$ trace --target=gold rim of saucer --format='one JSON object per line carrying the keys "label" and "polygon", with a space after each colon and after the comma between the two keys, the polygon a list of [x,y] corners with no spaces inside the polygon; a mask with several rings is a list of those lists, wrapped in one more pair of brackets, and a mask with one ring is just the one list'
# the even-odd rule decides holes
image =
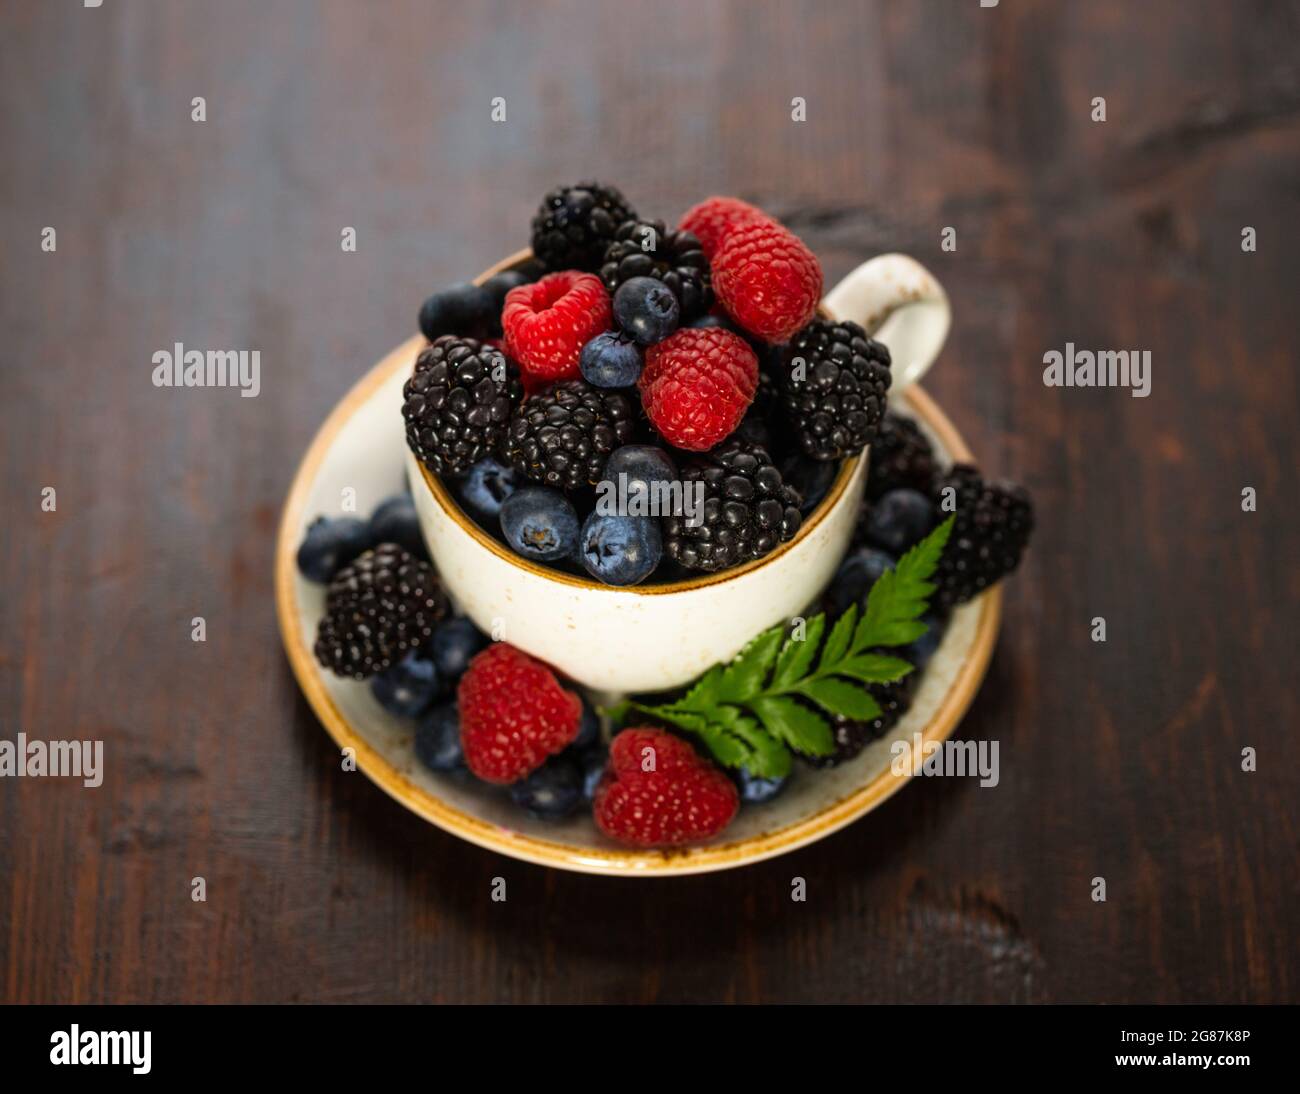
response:
{"label": "gold rim of saucer", "polygon": [[[285,502],[276,545],[275,587],[278,624],[291,668],[312,709],[338,747],[352,749],[358,768],[387,794],[429,822],[476,845],[526,862],[578,872],[623,877],[685,875],[734,868],[786,853],[827,836],[869,812],[898,791],[912,776],[882,771],[864,785],[791,824],[744,839],[676,849],[642,850],[611,846],[590,848],[532,836],[497,826],[450,805],[413,781],[371,746],[340,711],[328,691],[308,643],[300,632],[295,558],[311,486],[325,456],[345,423],[397,370],[410,367],[413,351],[425,341],[418,335],[390,353],[359,380],[331,412],[314,437],[297,470]],[[936,712],[922,732],[922,744],[948,739],[972,702],[992,656],[1001,619],[1002,589],[999,583],[972,604],[980,612],[969,651]],[[948,418],[917,384],[906,392],[908,403],[955,461],[973,461],[972,453]],[[522,251],[486,271],[479,280],[522,260]]]}

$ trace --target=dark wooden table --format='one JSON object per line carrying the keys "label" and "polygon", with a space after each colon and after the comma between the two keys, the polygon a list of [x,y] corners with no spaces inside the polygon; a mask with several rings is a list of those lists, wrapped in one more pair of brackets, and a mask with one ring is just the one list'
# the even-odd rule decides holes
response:
{"label": "dark wooden table", "polygon": [[[1299,999],[1300,704],[1297,700],[1297,290],[1300,285],[1300,6],[1285,2],[903,3],[401,3],[162,0],[10,0],[0,14],[0,452],[0,727],[5,738],[104,739],[107,774],[98,790],[57,779],[0,779],[0,999],[8,1001],[1283,1001]],[[273,618],[271,574],[275,520],[297,460],[321,419],[364,369],[410,333],[420,298],[519,247],[542,191],[589,174],[619,182],[640,209],[672,217],[706,192],[732,192],[770,207],[810,241],[832,282],[870,254],[901,249],[934,267],[957,312],[951,343],[927,383],[991,472],[1024,481],[1036,494],[1041,526],[1026,565],[1009,586],[1004,629],[989,677],[958,733],[1001,742],[1002,784],[924,780],[835,837],[787,857],[724,875],[640,883],[567,875],[495,857],[429,827],[340,763],[288,673]],[[151,355],[175,344],[261,349],[262,394],[154,388]],[[1043,386],[1043,354],[1071,342],[1081,348],[1151,350],[1152,395]],[[493,876],[509,878],[508,903],[488,899]],[[794,875],[807,878],[808,902],[790,902]],[[489,121],[492,97],[506,98],[507,122]],[[206,617],[207,642],[190,641],[192,617]],[[192,877],[206,878],[207,902],[191,901]],[[806,98],[807,121],[791,122],[793,97]]]}

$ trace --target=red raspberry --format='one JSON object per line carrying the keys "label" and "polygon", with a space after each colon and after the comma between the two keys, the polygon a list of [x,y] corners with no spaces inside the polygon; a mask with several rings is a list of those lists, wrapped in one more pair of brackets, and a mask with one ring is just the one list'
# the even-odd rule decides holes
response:
{"label": "red raspberry", "polygon": [[722,831],[734,817],[739,806],[737,788],[728,776],[695,753],[687,741],[653,728],[630,728],[619,733],[611,744],[609,765],[598,786],[593,802],[593,819],[607,836],[624,843],[645,847],[674,846],[706,839]]}
{"label": "red raspberry", "polygon": [[822,272],[816,257],[798,237],[773,221],[743,224],[729,234],[712,260],[713,282],[716,295],[731,317],[747,331],[773,343],[785,341],[813,318],[822,294]]}
{"label": "red raspberry", "polygon": [[577,695],[561,687],[550,668],[507,643],[497,643],[474,657],[458,685],[461,740],[467,766],[478,777],[490,783],[507,784],[524,777],[572,742],[578,733],[582,704]]}
{"label": "red raspberry", "polygon": [[756,393],[758,382],[758,360],[752,348],[736,334],[721,328],[684,328],[646,349],[645,364],[638,383],[646,415],[664,438],[677,448],[703,452],[727,437],[739,424]]}
{"label": "red raspberry", "polygon": [[520,364],[526,381],[545,382],[575,378],[579,375],[579,353],[587,341],[612,326],[612,310],[610,296],[597,276],[577,271],[562,271],[545,276],[535,283],[518,286],[507,293],[502,318],[508,355]]}
{"label": "red raspberry", "polygon": [[736,227],[757,221],[772,221],[762,210],[737,198],[713,196],[695,205],[684,214],[679,223],[679,229],[691,232],[699,239],[706,257],[711,260],[726,237]]}

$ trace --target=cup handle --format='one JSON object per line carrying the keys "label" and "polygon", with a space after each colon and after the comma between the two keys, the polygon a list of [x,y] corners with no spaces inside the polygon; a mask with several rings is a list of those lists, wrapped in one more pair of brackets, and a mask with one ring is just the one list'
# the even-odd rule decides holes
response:
{"label": "cup handle", "polygon": [[886,345],[891,354],[891,394],[904,389],[919,380],[930,367],[944,345],[951,323],[951,310],[946,292],[931,273],[909,256],[893,253],[875,257],[859,266],[838,283],[824,299],[824,307],[836,318],[857,322],[874,338]]}

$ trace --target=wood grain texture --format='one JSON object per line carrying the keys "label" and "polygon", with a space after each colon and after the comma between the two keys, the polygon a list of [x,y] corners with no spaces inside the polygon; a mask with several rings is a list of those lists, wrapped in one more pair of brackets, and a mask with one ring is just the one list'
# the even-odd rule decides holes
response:
{"label": "wood grain texture", "polygon": [[[1300,912],[1300,707],[1294,677],[1300,597],[1296,362],[1300,221],[1300,6],[1281,2],[924,2],[352,3],[345,0],[106,0],[102,6],[11,0],[0,11],[0,453],[0,727],[5,737],[104,738],[108,773],[98,790],[59,780],[0,780],[0,999],[7,1001],[1298,1001]],[[480,852],[417,820],[339,762],[296,690],[278,646],[270,593],[276,515],[296,462],[321,418],[363,370],[411,331],[421,297],[520,246],[534,204],[549,185],[591,175],[617,180],[640,209],[672,217],[707,192],[732,192],[772,208],[810,241],[832,282],[870,254],[901,249],[935,269],[955,302],[952,342],[926,384],[992,472],[1026,482],[1037,496],[1040,532],[1010,594],[992,672],[958,736],[1000,740],[1002,784],[923,780],[853,827],[794,855],[729,874],[640,884],[548,872]],[[152,388],[150,355],[175,343],[262,350],[262,394]],[[1064,345],[1152,350],[1153,395],[1044,388],[1041,355]],[[506,96],[508,123],[488,122],[494,95]],[[57,487],[58,513],[40,512],[41,487]],[[358,229],[358,253],[340,252],[342,227]],[[1089,620],[1106,616],[1109,641],[1091,642]],[[808,903],[790,902],[791,877],[807,879]],[[493,876],[508,879],[507,903],[488,899]],[[188,640],[194,615],[207,618],[207,643]],[[808,122],[789,121],[794,95],[807,98]],[[1240,511],[1245,485],[1259,490],[1259,512]],[[41,253],[42,227],[57,228],[58,252]],[[958,251],[940,251],[942,227],[957,227]],[[208,902],[190,901],[193,876],[207,878]],[[1258,772],[1240,770],[1244,746],[1258,749]],[[1258,252],[1239,249],[1245,225],[1258,230]],[[207,98],[208,121],[189,120],[195,95]],[[1106,877],[1108,901],[1090,900],[1092,877]]]}

